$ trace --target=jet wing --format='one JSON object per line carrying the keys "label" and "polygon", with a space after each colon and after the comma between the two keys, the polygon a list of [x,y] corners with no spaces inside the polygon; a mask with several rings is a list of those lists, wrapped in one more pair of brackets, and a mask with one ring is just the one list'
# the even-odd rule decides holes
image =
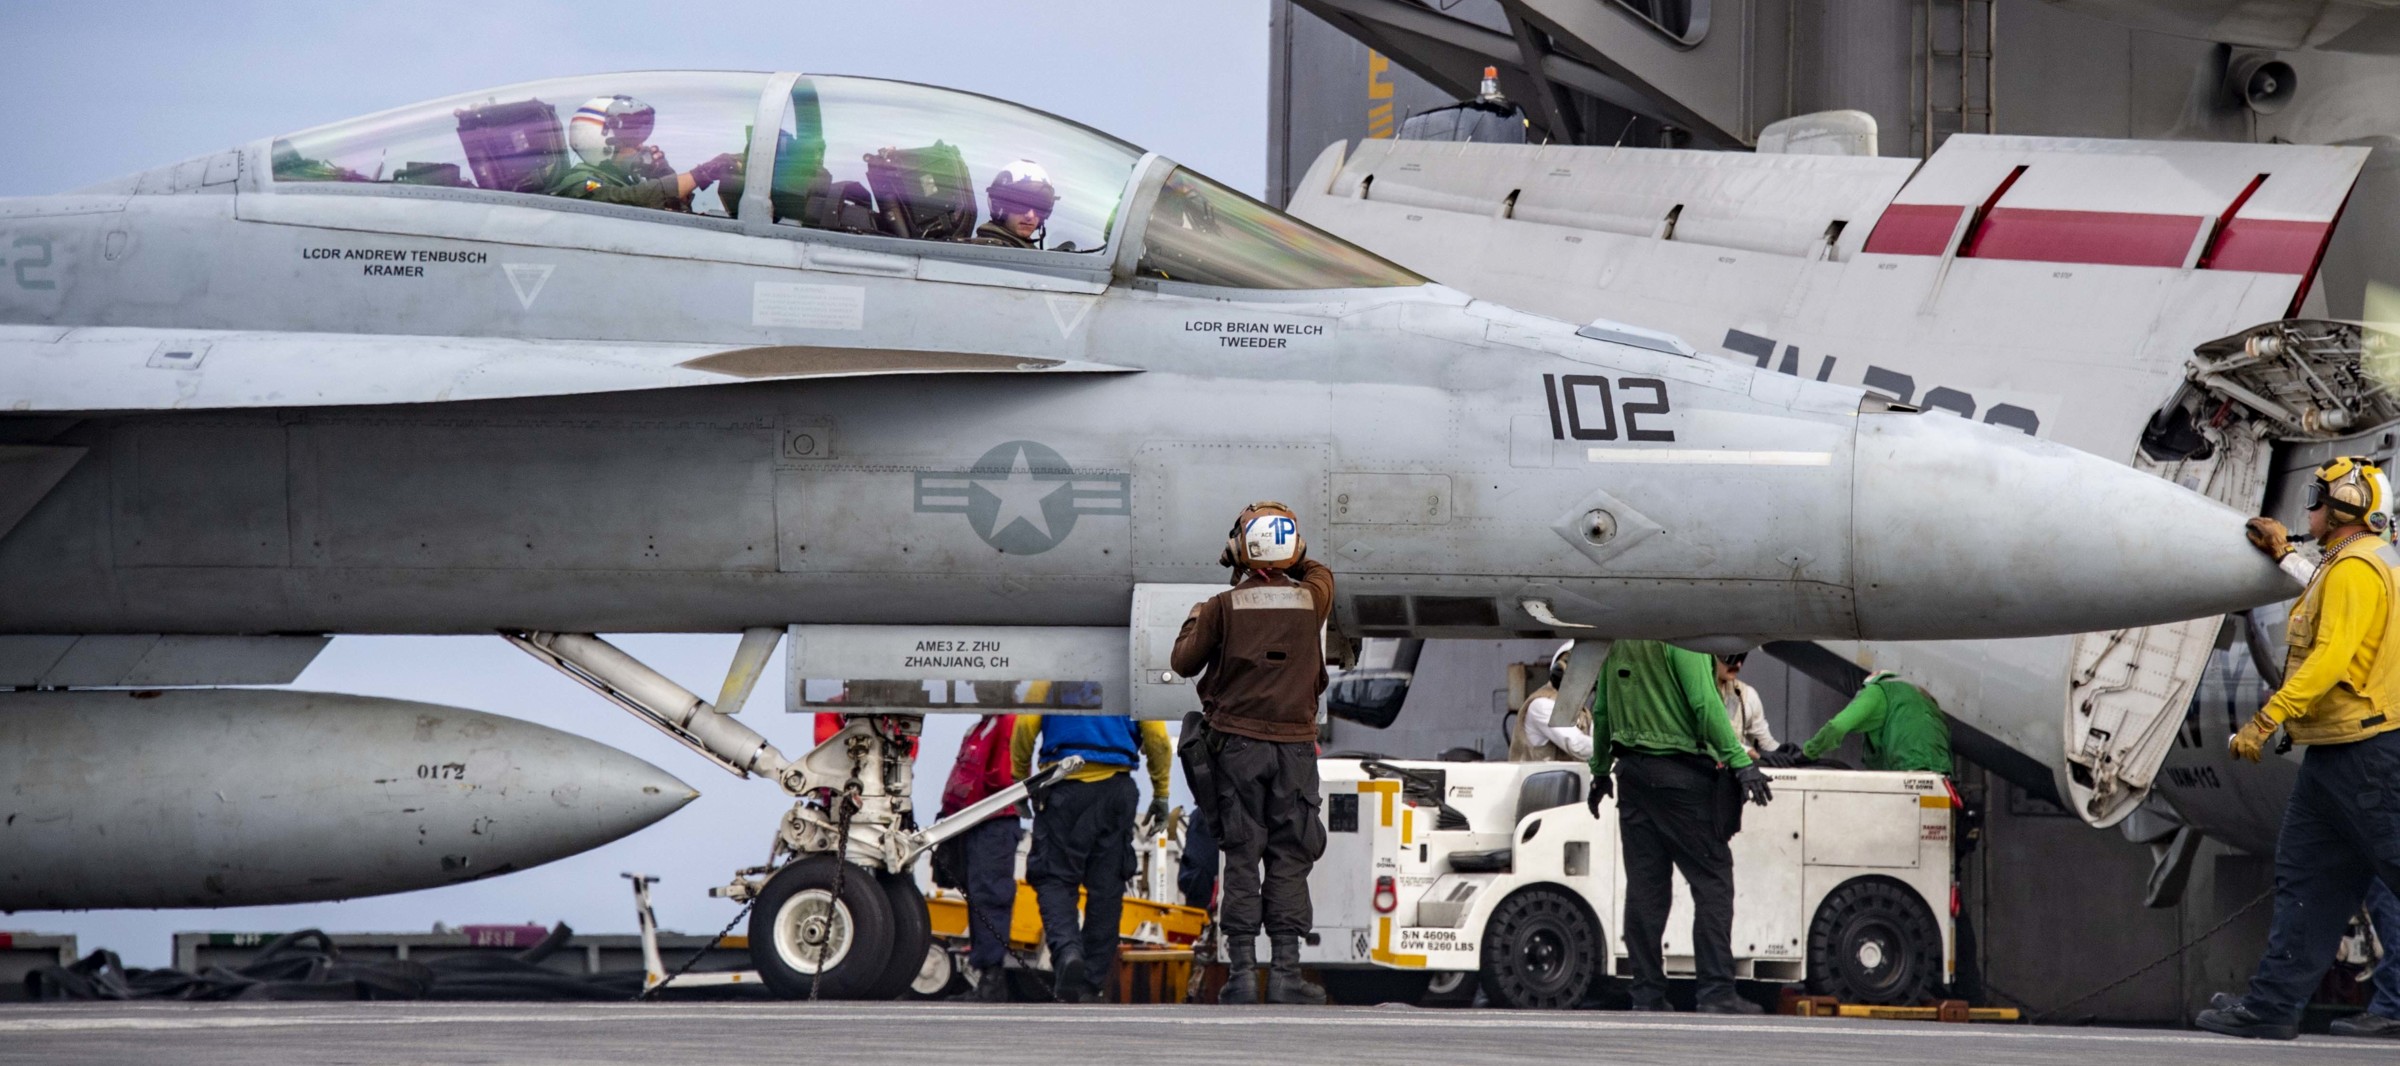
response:
{"label": "jet wing", "polygon": [[1378,140],[1327,149],[1293,192],[1291,212],[1467,293],[1552,317],[1641,322],[1770,370],[1871,389],[2107,455],[2129,454],[2142,421],[2172,391],[2193,346],[2278,317],[2293,317],[2321,295],[2314,273],[2367,156],[2364,148],[1955,135],[1929,160]]}
{"label": "jet wing", "polygon": [[1078,361],[966,352],[786,345],[754,346],[648,344],[462,337],[0,326],[0,410],[12,413],[120,410],[368,405],[533,397],[710,385],[753,380],[947,373],[1130,372],[1129,368]]}

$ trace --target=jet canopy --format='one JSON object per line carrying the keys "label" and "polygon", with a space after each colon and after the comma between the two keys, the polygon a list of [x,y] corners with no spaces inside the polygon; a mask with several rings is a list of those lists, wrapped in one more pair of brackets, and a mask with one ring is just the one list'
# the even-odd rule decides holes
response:
{"label": "jet canopy", "polygon": [[[1196,173],[1153,159],[1131,144],[1058,117],[993,98],[916,84],[859,77],[723,72],[644,72],[555,79],[437,100],[276,138],[268,148],[271,188],[279,192],[342,188],[441,199],[485,199],[736,229],[764,237],[915,243],[896,252],[938,255],[965,244],[1157,282],[1258,289],[1324,289],[1425,284],[1423,278]],[[1134,249],[1121,247],[1131,225],[1142,227]],[[752,137],[761,128],[776,131],[770,144]]]}

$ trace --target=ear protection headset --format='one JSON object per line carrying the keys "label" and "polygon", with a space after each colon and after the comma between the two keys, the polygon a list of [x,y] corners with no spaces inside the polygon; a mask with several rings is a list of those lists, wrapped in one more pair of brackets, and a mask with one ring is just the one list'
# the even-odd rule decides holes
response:
{"label": "ear protection headset", "polygon": [[2331,460],[2317,469],[2309,487],[2308,510],[2326,508],[2338,524],[2362,524],[2374,533],[2384,533],[2391,525],[2389,483],[2382,471],[2365,458],[2346,456]]}

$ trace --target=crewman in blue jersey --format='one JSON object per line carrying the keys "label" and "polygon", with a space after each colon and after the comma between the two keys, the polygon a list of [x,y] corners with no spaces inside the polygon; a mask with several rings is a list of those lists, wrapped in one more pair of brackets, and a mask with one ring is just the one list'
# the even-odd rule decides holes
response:
{"label": "crewman in blue jersey", "polygon": [[[1012,738],[1012,762],[1019,781],[1029,777],[1038,764],[1046,767],[1072,754],[1083,758],[1084,766],[1048,789],[1037,802],[1025,877],[1035,891],[1051,962],[1054,996],[1061,1002],[1101,1002],[1114,967],[1125,888],[1136,867],[1133,846],[1139,791],[1129,771],[1145,760],[1151,782],[1150,821],[1163,827],[1168,809],[1171,743],[1163,723],[1115,715],[1019,715]],[[1098,706],[1096,686],[1058,684],[1061,706]],[[1078,889],[1085,894],[1079,922]]]}

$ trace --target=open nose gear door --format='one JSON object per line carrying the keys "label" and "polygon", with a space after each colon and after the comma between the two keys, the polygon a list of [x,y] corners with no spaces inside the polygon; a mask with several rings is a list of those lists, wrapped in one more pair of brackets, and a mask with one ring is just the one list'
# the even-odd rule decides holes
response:
{"label": "open nose gear door", "polygon": [[[2245,513],[2258,514],[2266,497],[2268,476],[2278,449],[2348,437],[2400,420],[2400,404],[2387,383],[2400,381],[2400,337],[2351,323],[2281,319],[2195,348],[2184,387],[2154,416],[2132,458],[2132,466],[2196,490]],[[2076,812],[2093,826],[2112,826],[2139,807],[2174,740],[2224,620],[2210,617],[2156,626],[2077,635],[2073,644],[2064,726],[2066,793]]]}

